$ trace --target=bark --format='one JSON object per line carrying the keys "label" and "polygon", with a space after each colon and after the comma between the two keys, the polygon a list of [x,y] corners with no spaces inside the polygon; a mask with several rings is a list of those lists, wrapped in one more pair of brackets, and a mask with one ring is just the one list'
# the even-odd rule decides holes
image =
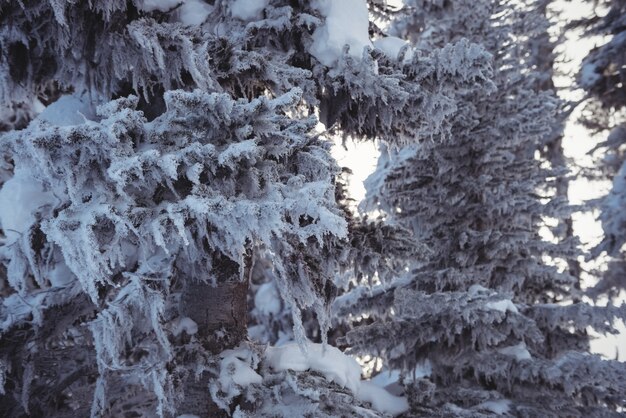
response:
{"label": "bark", "polygon": [[[247,298],[252,256],[247,257],[244,268],[245,280],[240,281],[239,264],[219,254],[214,259],[212,274],[216,277],[217,284],[213,286],[212,281],[186,280],[182,293],[179,308],[180,316],[192,319],[198,326],[197,338],[205,350],[214,355],[240,344],[247,336]],[[212,401],[209,391],[210,372],[206,371],[199,376],[189,373],[183,381],[183,398],[177,406],[178,414],[192,414],[202,417],[227,417],[226,412],[222,410]],[[194,355],[183,350],[179,359],[190,371],[194,370]]]}
{"label": "bark", "polygon": [[[5,395],[0,397],[0,416],[12,417],[41,416],[59,417],[88,416],[93,394],[93,383],[97,376],[97,366],[90,333],[84,324],[95,316],[96,308],[86,295],[82,294],[63,305],[55,306],[44,311],[42,319],[43,327],[15,327],[0,338],[0,358],[8,366],[5,389]],[[81,336],[70,340],[63,335],[71,327]]]}

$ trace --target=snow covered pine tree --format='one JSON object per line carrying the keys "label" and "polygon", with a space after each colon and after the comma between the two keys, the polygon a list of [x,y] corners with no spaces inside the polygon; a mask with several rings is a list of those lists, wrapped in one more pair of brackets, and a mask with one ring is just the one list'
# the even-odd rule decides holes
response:
{"label": "snow covered pine tree", "polygon": [[624,154],[626,143],[626,59],[624,52],[626,48],[626,1],[602,1],[594,4],[594,11],[604,9],[609,10],[601,17],[595,14],[579,22],[575,22],[573,26],[582,26],[590,36],[604,35],[609,37],[607,42],[594,48],[584,60],[578,76],[578,84],[586,90],[588,95],[582,122],[595,133],[609,133],[607,139],[597,146],[594,151],[601,150],[597,173],[601,178],[613,181],[612,191],[600,201],[601,219],[604,232],[604,239],[592,252],[591,257],[598,257],[605,251],[610,257],[607,270],[601,273],[600,282],[589,292],[594,298],[604,294],[614,298],[626,288],[626,256],[623,246],[626,241],[626,233],[623,210],[626,199],[626,158]]}
{"label": "snow covered pine tree", "polygon": [[[507,67],[507,48],[496,60],[494,77],[491,57],[506,30],[488,19],[511,6],[461,3],[473,32],[453,33],[464,25],[448,25],[444,38],[415,50],[398,38],[382,38],[374,22],[390,18],[390,8],[380,1],[348,0],[296,1],[264,0],[113,0],[94,2],[0,0],[0,98],[3,104],[0,145],[1,292],[0,323],[0,413],[4,416],[216,416],[321,417],[484,413],[485,408],[532,416],[543,399],[571,415],[623,406],[622,365],[601,362],[576,352],[556,360],[563,350],[585,343],[584,335],[567,327],[604,326],[605,317],[590,315],[586,304],[557,309],[545,302],[567,299],[574,279],[538,262],[539,253],[560,255],[560,248],[537,240],[534,213],[545,213],[534,192],[546,182],[530,150],[549,124],[551,95],[528,89],[520,67]],[[391,351],[353,341],[380,337],[378,323],[348,333],[346,342],[368,355],[383,354],[391,368],[406,370],[425,357],[431,360],[436,391],[424,381],[408,386],[410,399],[392,394],[361,378],[360,365],[337,349],[308,342],[302,311],[319,323],[319,340],[324,341],[330,325],[329,304],[347,271],[352,271],[357,285],[392,280],[424,253],[405,231],[412,230],[436,252],[417,268],[425,288],[408,275],[388,290],[357,288],[360,293],[382,296],[364,299],[360,310],[387,316],[385,349],[401,333],[407,338]],[[329,144],[315,128],[317,114],[333,134],[382,140],[391,148],[419,142],[419,154],[399,153],[397,161],[422,161],[409,170],[411,186],[394,191],[388,223],[352,216],[345,206],[337,165],[328,154]],[[257,273],[266,274],[290,311],[295,343],[272,348],[246,340],[247,282]],[[481,199],[454,194],[441,176],[459,180],[455,190],[491,189],[501,205],[495,210]],[[438,185],[448,200],[431,201],[423,193]],[[418,204],[432,203],[419,214],[406,203],[418,191]],[[461,169],[485,164],[484,175],[471,177]],[[550,392],[542,399],[534,381]],[[452,335],[442,335],[441,323],[448,325]],[[460,299],[468,309],[456,315]],[[493,251],[477,254],[479,246]],[[463,240],[461,251],[452,240]]]}
{"label": "snow covered pine tree", "polygon": [[[368,181],[370,208],[381,210],[388,222],[399,222],[414,230],[416,238],[429,246],[433,255],[414,265],[411,272],[368,293],[358,288],[335,301],[338,316],[347,320],[371,319],[347,333],[344,342],[353,353],[382,357],[385,367],[379,378],[408,391],[411,408],[406,416],[479,417],[496,415],[532,417],[620,416],[626,406],[626,364],[589,355],[587,327],[603,332],[617,332],[612,325],[615,318],[626,316],[626,307],[595,307],[579,301],[583,295],[565,263],[576,256],[575,243],[555,233],[556,243],[538,234],[548,217],[562,220],[568,211],[556,192],[559,169],[536,157],[536,152],[554,132],[557,101],[551,92],[542,90],[540,66],[533,66],[531,47],[546,25],[541,6],[532,2],[453,1],[447,2],[414,1],[412,13],[397,21],[391,32],[413,40],[418,50],[429,50],[444,45],[437,74],[457,73],[453,82],[467,78],[474,81],[449,106],[446,129],[416,146],[388,150],[381,158],[378,169]],[[463,37],[485,46],[474,46],[472,57],[485,57],[482,72],[470,72],[466,56],[453,50],[449,45]],[[399,382],[397,371],[404,372]]]}
{"label": "snow covered pine tree", "polygon": [[[405,411],[407,401],[361,380],[357,362],[330,346],[326,351],[307,341],[300,311],[313,309],[323,341],[329,328],[329,305],[334,293],[333,278],[352,267],[363,280],[400,266],[382,256],[390,248],[413,254],[404,231],[351,218],[337,202],[335,183],[339,170],[328,154],[329,143],[314,131],[316,112],[343,134],[402,142],[443,123],[444,111],[434,120],[425,119],[437,90],[436,74],[394,64],[379,65],[380,51],[372,50],[368,32],[369,16],[364,0],[309,2],[246,0],[205,2],[200,0],[115,0],[92,2],[53,0],[29,3],[0,0],[0,93],[4,134],[0,141],[0,218],[3,236],[0,246],[2,304],[0,310],[0,413],[4,416],[217,416],[231,414],[261,416],[377,416]],[[274,349],[246,341],[247,284],[254,259],[269,260],[279,294],[291,306],[296,344]],[[381,240],[389,238],[398,244],[382,249]],[[353,245],[369,245],[362,254]],[[416,65],[430,67],[430,57]]]}

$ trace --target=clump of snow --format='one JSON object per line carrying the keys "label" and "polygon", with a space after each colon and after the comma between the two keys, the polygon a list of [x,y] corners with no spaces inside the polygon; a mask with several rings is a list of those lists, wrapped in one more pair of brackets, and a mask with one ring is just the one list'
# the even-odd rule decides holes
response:
{"label": "clump of snow", "polygon": [[174,323],[172,329],[172,333],[176,336],[180,335],[183,331],[189,335],[197,334],[198,328],[196,322],[191,319],[187,317],[183,317],[177,319]]}
{"label": "clump of snow", "polygon": [[281,309],[281,301],[278,290],[273,281],[260,285],[255,295],[254,300],[255,307],[261,314],[268,315],[277,315]]}
{"label": "clump of snow", "polygon": [[312,343],[307,343],[305,354],[297,344],[293,343],[278,347],[268,347],[265,354],[266,361],[271,368],[278,371],[285,370],[303,371],[310,370],[321,373],[327,380],[338,384],[351,390],[356,397],[362,401],[371,403],[373,408],[383,413],[398,415],[408,410],[408,403],[406,398],[393,395],[373,382],[360,380],[361,368],[355,359],[346,355],[335,347]]}
{"label": "clump of snow", "polygon": [[514,357],[518,360],[524,360],[532,358],[524,342],[519,343],[519,344],[511,346],[498,349],[498,351],[502,354]]}
{"label": "clump of snow", "polygon": [[266,8],[269,3],[269,0],[234,0],[231,5],[230,8],[232,16],[245,21],[259,18],[261,16],[261,12]]}
{"label": "clump of snow", "polygon": [[95,110],[90,101],[85,95],[80,96],[76,95],[64,95],[44,109],[39,115],[37,119],[45,121],[53,125],[60,126],[71,126],[83,124],[88,120],[95,118]]}
{"label": "clump of snow", "polygon": [[32,177],[27,169],[21,168],[17,168],[14,173],[14,176],[4,183],[0,191],[0,225],[6,236],[6,244],[10,244],[14,242],[21,236],[28,231],[36,219],[36,214],[43,206],[53,203],[57,200],[51,192],[45,190],[44,185],[38,180]]}
{"label": "clump of snow", "polygon": [[135,5],[138,9],[143,11],[150,12],[157,10],[162,12],[166,12],[171,10],[185,0],[134,0]]}
{"label": "clump of snow", "polygon": [[509,412],[510,406],[510,401],[505,399],[501,399],[499,400],[487,401],[477,405],[476,409],[481,409],[489,411],[494,413],[498,415],[503,415]]}
{"label": "clump of snow", "polygon": [[367,381],[361,381],[357,396],[361,401],[368,402],[378,411],[395,416],[407,411],[409,408],[407,398],[395,396],[371,382]]}
{"label": "clump of snow", "polygon": [[324,18],[324,24],[316,29],[313,34],[313,43],[308,51],[325,66],[332,67],[340,56],[345,45],[349,45],[349,54],[356,59],[362,58],[363,48],[372,46],[368,32],[369,18],[366,0],[320,0],[313,3],[313,7],[317,9]]}
{"label": "clump of snow", "polygon": [[491,291],[488,289],[478,284],[473,284],[468,290],[468,292],[469,296],[474,297],[481,293],[485,293],[489,294]]}
{"label": "clump of snow", "polygon": [[219,380],[223,387],[231,386],[232,383],[244,387],[253,384],[258,384],[262,383],[262,377],[254,371],[251,366],[252,358],[252,353],[248,349],[242,348],[230,350],[224,351],[221,355],[220,371],[220,376]]}
{"label": "clump of snow", "polygon": [[307,354],[303,353],[297,344],[293,343],[278,347],[268,347],[265,354],[266,360],[270,367],[276,370],[290,370],[299,371],[314,370],[324,375],[327,380],[334,382],[343,387],[347,387],[356,393],[360,379],[361,373],[361,367],[355,359],[346,355],[337,348],[327,345],[324,349],[323,344],[307,343]]}
{"label": "clump of snow", "polygon": [[379,38],[373,42],[374,47],[382,51],[385,55],[391,59],[397,59],[402,49],[406,47],[406,51],[404,56],[403,63],[411,60],[413,56],[413,51],[411,50],[407,41],[397,37],[391,36],[387,36],[389,37]]}
{"label": "clump of snow", "polygon": [[515,313],[518,313],[518,310],[511,300],[507,299],[502,300],[489,302],[484,305],[488,309],[497,310],[504,313],[508,311]]}
{"label": "clump of snow", "polygon": [[[213,399],[222,409],[229,411],[229,405],[231,400],[242,393],[242,389],[252,384],[261,384],[263,379],[254,369],[257,367],[259,358],[248,348],[243,344],[236,348],[223,351],[220,355],[220,371],[218,379],[212,383],[209,388]],[[222,393],[218,397],[218,392]]]}
{"label": "clump of snow", "polygon": [[183,24],[191,26],[192,25],[198,25],[202,24],[213,10],[214,7],[202,0],[186,0],[178,10],[178,15],[179,19]]}

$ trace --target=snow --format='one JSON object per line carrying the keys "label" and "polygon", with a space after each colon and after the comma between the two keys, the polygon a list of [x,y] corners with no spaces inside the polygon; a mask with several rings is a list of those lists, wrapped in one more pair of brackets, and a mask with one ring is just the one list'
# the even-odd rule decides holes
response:
{"label": "snow", "polygon": [[488,294],[492,292],[488,289],[478,284],[473,284],[468,290],[468,292],[469,296],[474,297],[481,293],[486,293]]}
{"label": "snow", "polygon": [[486,308],[499,311],[504,313],[508,311],[515,313],[518,313],[518,310],[511,300],[507,299],[502,300],[489,302],[485,304]]}
{"label": "snow", "polygon": [[9,245],[16,241],[18,238],[28,231],[36,219],[36,214],[43,206],[53,203],[56,199],[53,194],[45,190],[44,185],[38,180],[32,177],[27,169],[21,168],[17,168],[12,178],[5,182],[0,190],[0,225],[6,236],[6,240],[5,244]]}
{"label": "snow", "polygon": [[255,295],[254,300],[255,307],[261,314],[268,315],[277,315],[281,310],[281,302],[279,294],[274,282],[268,282],[260,285]]}
{"label": "snow", "polygon": [[478,407],[476,408],[490,411],[498,415],[503,415],[508,413],[509,409],[510,401],[505,399],[499,399],[501,400],[487,401],[482,403],[476,406]]}
{"label": "snow", "polygon": [[269,0],[234,0],[230,7],[231,13],[233,17],[246,21],[256,19],[261,17],[261,13],[269,3]]}
{"label": "snow", "polygon": [[369,18],[366,0],[320,0],[312,4],[324,17],[324,24],[316,29],[313,34],[313,43],[308,51],[325,66],[332,67],[341,55],[345,45],[349,45],[349,53],[353,58],[358,59],[362,58],[363,48],[372,46],[368,32]]}
{"label": "snow", "polygon": [[497,349],[502,354],[514,357],[518,360],[526,360],[532,358],[524,342],[522,342],[516,345]]}
{"label": "snow", "polygon": [[213,7],[204,1],[202,0],[186,0],[178,10],[178,16],[180,21],[184,24],[190,26],[202,24],[207,18],[209,14],[213,11]]}
{"label": "snow", "polygon": [[370,380],[370,382],[380,387],[385,387],[389,385],[394,384],[399,381],[401,374],[399,370],[390,370],[386,371],[382,371]]}
{"label": "snow", "polygon": [[221,359],[220,364],[220,372],[216,383],[211,384],[210,390],[213,397],[221,408],[228,410],[228,404],[221,401],[217,401],[215,395],[219,390],[225,394],[225,399],[229,400],[241,394],[241,389],[252,384],[261,384],[263,379],[253,368],[257,362],[251,350],[243,344],[238,347],[230,350],[226,350],[220,354]]}
{"label": "snow", "polygon": [[56,101],[47,106],[39,115],[37,119],[45,121],[53,125],[62,126],[71,126],[83,124],[86,120],[95,118],[95,110],[86,96],[70,95],[66,95],[61,97]]}
{"label": "snow", "polygon": [[335,347],[308,342],[305,354],[295,342],[279,347],[267,347],[265,355],[266,361],[271,368],[278,371],[286,370],[301,371],[311,370],[322,374],[328,381],[336,383],[351,390],[358,399],[365,402],[370,402],[373,408],[383,413],[398,415],[408,410],[408,403],[406,398],[393,395],[373,382],[360,380],[361,368],[354,358],[346,355]]}
{"label": "snow", "polygon": [[197,334],[198,328],[196,322],[191,319],[187,317],[183,317],[176,320],[172,328],[172,333],[176,336],[180,335],[183,331],[189,335]]}
{"label": "snow", "polygon": [[371,403],[372,407],[378,411],[395,416],[407,411],[409,408],[408,402],[406,398],[393,395],[384,389],[379,387],[373,383],[368,381],[362,381],[357,396],[362,401]]}
{"label": "snow", "polygon": [[386,37],[377,39],[373,43],[374,47],[381,50],[385,55],[391,59],[397,59],[399,54],[403,47],[407,46],[406,52],[404,57],[403,62],[411,61],[413,55],[413,51],[411,50],[407,41],[397,37],[391,36]]}
{"label": "snow", "polygon": [[[401,372],[398,370],[384,370],[369,381],[380,387],[386,387],[396,383],[400,380]],[[415,368],[407,373],[404,379],[405,382],[411,382],[415,380],[430,376],[432,372],[432,366],[428,360],[424,362],[416,365]]]}
{"label": "snow", "polygon": [[284,370],[305,371],[311,369],[323,374],[326,379],[336,383],[343,387],[347,387],[354,392],[357,392],[359,382],[361,373],[361,367],[355,359],[346,355],[337,348],[327,345],[324,350],[323,344],[308,343],[307,347],[307,354],[303,353],[297,344],[293,343],[278,347],[269,347],[266,351],[266,360],[271,368],[279,371]]}
{"label": "snow", "polygon": [[147,12],[151,12],[157,10],[163,12],[169,11],[184,1],[185,0],[134,0],[136,7],[140,10]]}
{"label": "snow", "polygon": [[48,274],[48,279],[52,287],[64,287],[68,285],[77,278],[76,277],[64,262],[57,262],[54,267]]}
{"label": "snow", "polygon": [[178,415],[177,418],[200,418],[199,416],[191,414],[181,414],[183,415]]}

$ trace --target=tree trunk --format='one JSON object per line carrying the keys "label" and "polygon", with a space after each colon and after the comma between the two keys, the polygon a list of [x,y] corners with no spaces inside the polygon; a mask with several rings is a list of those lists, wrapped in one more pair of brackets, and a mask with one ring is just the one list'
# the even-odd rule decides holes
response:
{"label": "tree trunk", "polygon": [[[189,280],[185,282],[180,301],[179,310],[180,316],[192,319],[199,326],[196,336],[205,350],[215,355],[227,349],[238,346],[247,336],[247,297],[251,264],[251,257],[247,257],[244,272],[244,280],[240,281],[239,264],[224,256],[217,256],[214,261],[212,274],[218,279],[215,287],[210,281]],[[229,416],[213,402],[209,390],[210,373],[205,371],[198,378],[193,372],[195,355],[186,356],[182,360],[190,372],[183,383],[184,398],[179,402],[177,409],[179,414],[192,414],[201,417],[224,417]]]}

